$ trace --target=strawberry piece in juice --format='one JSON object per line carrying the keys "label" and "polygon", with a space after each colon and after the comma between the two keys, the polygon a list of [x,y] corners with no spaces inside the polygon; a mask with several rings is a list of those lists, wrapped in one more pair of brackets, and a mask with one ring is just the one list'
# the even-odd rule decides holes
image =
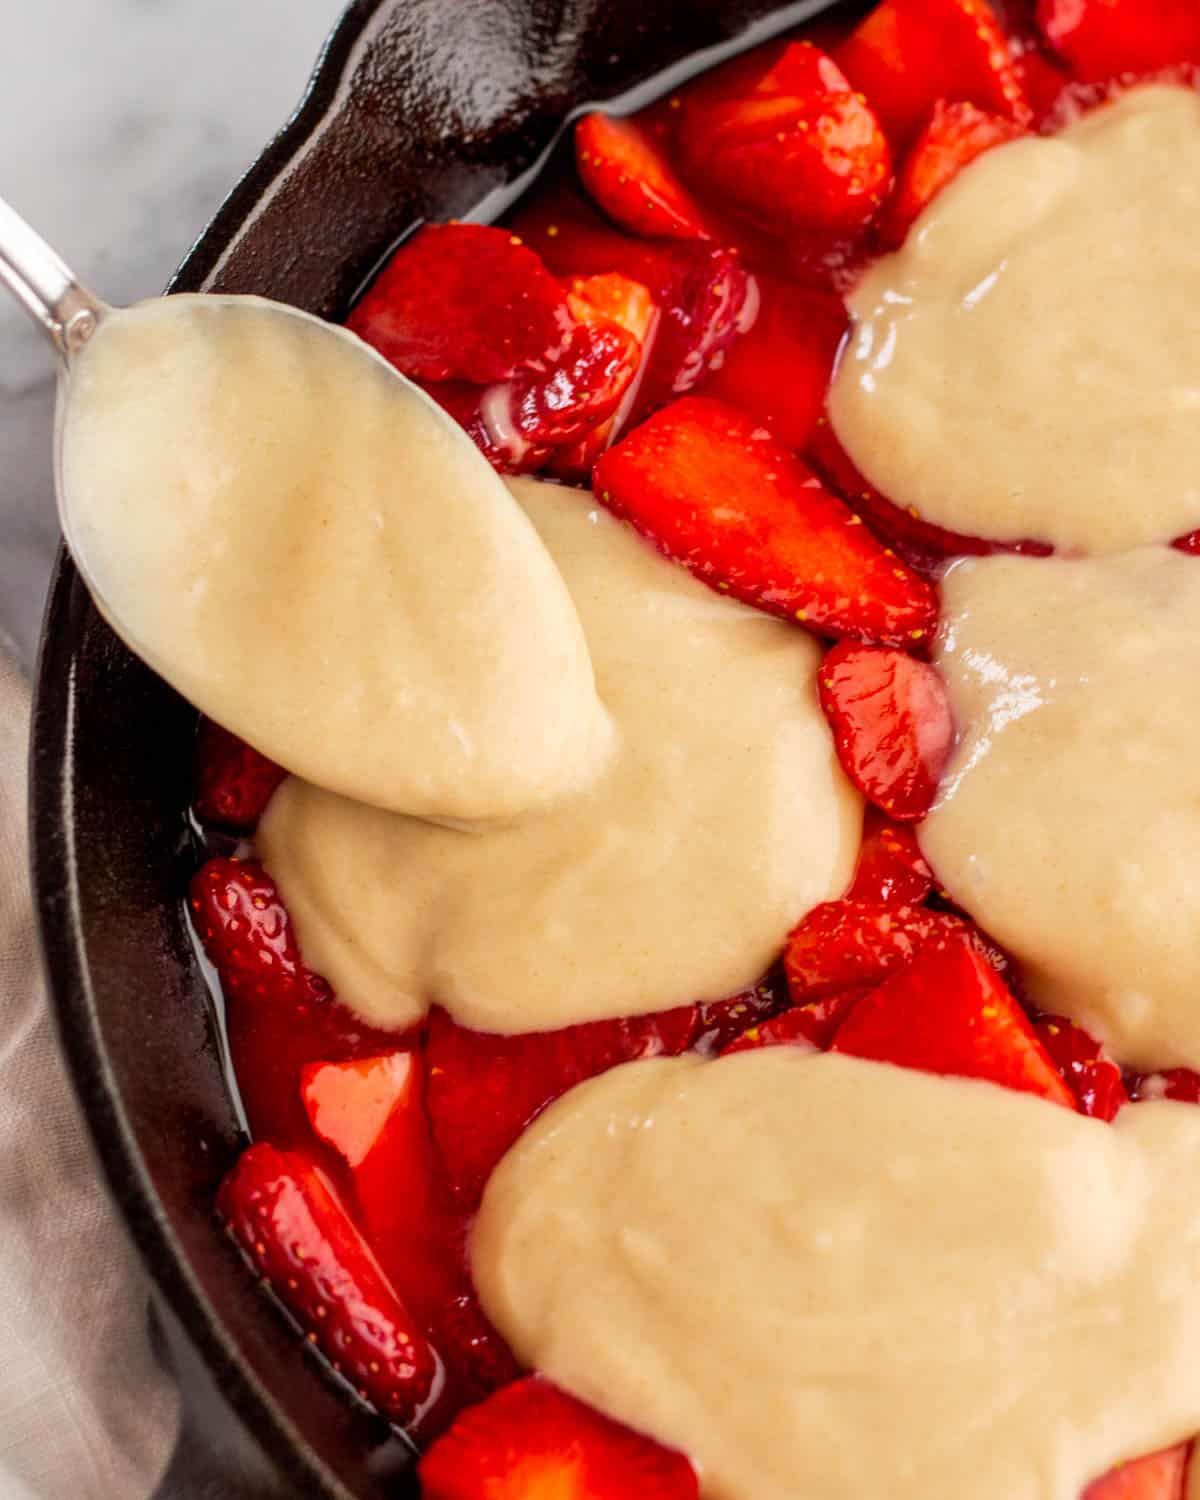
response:
{"label": "strawberry piece in juice", "polygon": [[214,721],[202,718],[198,732],[196,756],[194,810],[200,821],[236,832],[250,832],[257,824],[274,792],[288,774],[284,769]]}
{"label": "strawberry piece in juice", "polygon": [[1098,82],[1124,75],[1145,75],[1183,64],[1200,64],[1200,8],[1191,0],[1038,0],[1037,20],[1047,40],[1081,82]]}
{"label": "strawberry piece in juice", "polygon": [[876,809],[868,805],[865,813],[863,838],[854,879],[846,895],[848,900],[873,903],[919,905],[932,891],[934,883],[932,871],[921,851],[911,828],[889,821]]}
{"label": "strawberry piece in juice", "polygon": [[576,167],[582,184],[598,205],[618,224],[632,233],[645,236],[685,239],[707,238],[700,206],[687,189],[656,141],[638,122],[592,112],[577,122],[574,134]]}

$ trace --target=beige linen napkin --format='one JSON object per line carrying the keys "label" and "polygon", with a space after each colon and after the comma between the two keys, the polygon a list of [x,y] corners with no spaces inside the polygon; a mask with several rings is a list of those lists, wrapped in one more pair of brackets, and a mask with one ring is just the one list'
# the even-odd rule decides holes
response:
{"label": "beige linen napkin", "polygon": [[147,1332],[146,1291],[136,1259],[110,1209],[58,1051],[36,957],[27,873],[26,812],[26,750],[29,715],[29,689],[6,656],[0,655],[0,1500],[144,1500],[166,1464],[177,1423],[177,1396],[151,1352]]}

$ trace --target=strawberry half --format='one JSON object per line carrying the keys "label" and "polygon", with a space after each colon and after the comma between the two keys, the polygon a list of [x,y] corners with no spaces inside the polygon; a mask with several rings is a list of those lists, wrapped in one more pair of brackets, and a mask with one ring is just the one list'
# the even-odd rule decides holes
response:
{"label": "strawberry half", "polygon": [[843,900],[818,905],[789,934],[783,957],[789,988],[794,1001],[803,1004],[831,995],[874,987],[893,972],[912,963],[919,954],[965,934],[983,957],[993,961],[986,940],[959,917],[922,907]]}
{"label": "strawberry half", "polygon": [[431,1392],[436,1372],[436,1359],[415,1321],[387,1281],[372,1254],[313,1163],[299,1151],[282,1151],[266,1143],[250,1147],[223,1181],[216,1204],[232,1236],[333,1367],[382,1413],[400,1424],[411,1421]]}
{"label": "strawberry half", "polygon": [[[681,155],[690,179],[763,228],[776,233],[814,230],[836,236],[854,234],[876,214],[891,184],[892,160],[889,145],[869,104],[852,87],[835,60],[807,41],[789,44],[772,67],[753,80],[735,74],[688,94],[678,137]],[[738,93],[723,92],[735,78]]]}
{"label": "strawberry half", "polygon": [[1124,1464],[1088,1486],[1080,1500],[1184,1500],[1185,1480],[1193,1445],[1185,1443],[1138,1460]]}
{"label": "strawberry half", "polygon": [[471,1284],[465,1253],[467,1219],[448,1199],[426,1112],[423,1057],[416,1051],[404,1050],[369,1058],[310,1064],[301,1075],[304,1104],[315,1133],[342,1157],[350,1169],[360,1221],[383,1270],[441,1356],[447,1380],[434,1409],[421,1422],[423,1435],[444,1425],[464,1406],[516,1378],[520,1372],[507,1346],[484,1317]]}
{"label": "strawberry half", "polygon": [[848,777],[869,800],[899,822],[912,822],[924,817],[932,805],[955,741],[954,725],[946,685],[937,669],[898,650],[842,642],[831,649],[821,665],[818,681],[820,703],[831,727],[839,760]]}
{"label": "strawberry half", "polygon": [[1066,1018],[1046,1015],[1035,1022],[1034,1031],[1073,1091],[1080,1113],[1110,1122],[1129,1099],[1119,1066],[1103,1053],[1101,1045],[1080,1026]]}
{"label": "strawberry half", "polygon": [[287,775],[284,769],[212,720],[202,719],[199,726],[196,753],[194,810],[199,820],[238,832],[249,832],[256,826],[275,790]]}
{"label": "strawberry half", "polygon": [[1011,120],[985,111],[966,101],[948,103],[939,99],[929,122],[911,147],[898,176],[895,188],[876,228],[882,244],[893,249],[903,243],[914,223],[937,197],[967,166],[992,148],[1014,141],[1026,132]]}
{"label": "strawberry half", "polygon": [[484,385],[508,379],[521,369],[548,363],[563,354],[572,326],[563,289],[531,250],[509,231],[474,224],[425,225],[398,249],[346,320],[348,326],[407,376],[429,381],[461,380]]}
{"label": "strawberry half", "polygon": [[511,1385],[463,1414],[421,1460],[418,1471],[424,1500],[698,1500],[698,1481],[689,1460],[595,1411],[537,1376]]}
{"label": "strawberry half", "polygon": [[736,407],[760,421],[784,446],[800,452],[808,445],[819,425],[838,350],[848,324],[844,301],[830,292],[802,287],[758,275],[761,309],[752,327],[726,351],[722,362],[704,378],[700,393]]}
{"label": "strawberry half", "polygon": [[582,184],[599,206],[622,227],[638,235],[685,239],[707,238],[701,209],[651,136],[637,122],[592,112],[577,122],[574,137],[576,167]]}
{"label": "strawberry half", "polygon": [[255,1081],[244,1097],[253,1134],[287,1144],[308,1142],[312,1138],[300,1095],[301,1071],[309,1061],[367,1056],[394,1050],[399,1036],[368,1026],[336,1001],[327,982],[304,967],[288,915],[274,883],[258,863],[219,858],[205,863],[190,882],[189,905],[199,940],[218,974],[226,1001],[228,1037],[235,1073]]}
{"label": "strawberry half", "polygon": [[865,815],[863,837],[854,880],[847,894],[847,900],[872,903],[920,905],[933,889],[933,873],[921,851],[911,828],[888,821],[874,808],[868,805]]}
{"label": "strawberry half", "polygon": [[596,491],[603,503],[650,538],[663,552],[717,590],[821,632],[895,643],[928,641],[936,622],[937,602],[933,590],[880,545],[846,506],[822,486],[816,477],[751,418],[721,402],[695,397],[680,401],[653,416],[602,457],[595,470]]}
{"label": "strawberry half", "polygon": [[1004,32],[988,0],[882,0],[833,54],[853,86],[867,97],[896,148],[903,148],[912,140],[939,100],[964,100],[1025,127],[1033,115]]}
{"label": "strawberry half", "polygon": [[1037,19],[1043,34],[1081,82],[1097,82],[1128,74],[1149,74],[1180,64],[1200,63],[1200,10],[1193,0],[1038,0]]}
{"label": "strawberry half", "polygon": [[1029,1092],[1074,1110],[1076,1099],[1015,999],[965,932],[923,950],[912,964],[860,999],[835,1035],[831,1050],[939,1074],[984,1079],[1015,1090]]}
{"label": "strawberry half", "polygon": [[621,1063],[644,1058],[676,1055],[687,1049],[696,1033],[697,1008],[686,1007],[657,1015],[587,1023],[552,1032],[507,1036],[476,1032],[460,1027],[444,1012],[435,1008],[430,1017],[427,1052],[429,1112],[451,1191],[466,1206],[477,1204],[492,1170],[534,1117],[570,1088]]}

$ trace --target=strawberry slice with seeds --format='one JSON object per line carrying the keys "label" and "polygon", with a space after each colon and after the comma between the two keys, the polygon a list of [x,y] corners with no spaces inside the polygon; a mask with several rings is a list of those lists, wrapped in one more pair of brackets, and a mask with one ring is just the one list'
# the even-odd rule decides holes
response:
{"label": "strawberry slice with seeds", "polygon": [[992,148],[1012,142],[1026,132],[1011,120],[988,112],[964,101],[949,103],[939,100],[929,122],[911,147],[898,176],[895,188],[876,228],[881,242],[892,249],[903,243],[912,227],[937,196],[970,164]]}
{"label": "strawberry slice with seeds", "polygon": [[1200,10],[1193,0],[1038,0],[1037,22],[1052,47],[1064,58],[1075,77],[1084,82],[1098,82],[1128,74],[1149,74],[1177,65],[1200,62]]}
{"label": "strawberry slice with seeds", "polygon": [[1079,1025],[1064,1017],[1046,1016],[1035,1022],[1034,1031],[1073,1091],[1080,1113],[1110,1122],[1129,1099],[1119,1066],[1103,1053],[1102,1046]]}
{"label": "strawberry slice with seeds", "polygon": [[471,1285],[465,1254],[467,1219],[447,1198],[426,1112],[423,1059],[417,1051],[402,1050],[378,1056],[339,1062],[317,1062],[303,1069],[301,1092],[314,1132],[340,1155],[350,1169],[360,1221],[380,1265],[442,1357],[447,1379],[434,1410],[421,1422],[424,1435],[444,1424],[464,1405],[513,1380],[520,1372],[509,1350],[483,1314]]}
{"label": "strawberry slice with seeds", "polygon": [[873,903],[919,905],[931,892],[934,883],[932,871],[921,851],[911,828],[888,821],[874,808],[868,805],[865,816],[863,837],[855,877],[847,895],[848,900]]}
{"label": "strawberry slice with seeds", "polygon": [[937,604],[933,589],[885,550],[841,501],[829,493],[809,470],[746,415],[720,402],[691,396],[656,414],[603,456],[596,467],[596,491],[604,503],[710,586],[767,611],[826,633],[895,643],[928,641],[936,621]]}
{"label": "strawberry slice with seeds", "polygon": [[861,999],[839,1028],[831,1046],[834,1051],[940,1074],[984,1079],[1015,1090],[1032,1093],[1074,1110],[1076,1099],[1014,997],[965,932],[923,950],[912,963]]}
{"label": "strawberry slice with seeds", "polygon": [[687,1458],[609,1419],[540,1378],[532,1377],[510,1386],[463,1414],[421,1460],[418,1471],[424,1500],[601,1500],[697,1500],[699,1482]]}
{"label": "strawberry slice with seeds", "polygon": [[369,1056],[395,1049],[399,1036],[368,1026],[337,1002],[327,982],[304,967],[289,917],[274,882],[256,862],[219,858],[205,863],[190,882],[189,907],[199,940],[217,972],[226,1001],[228,1036],[235,1073],[255,1081],[244,1100],[253,1134],[286,1144],[310,1142],[312,1136],[299,1091],[303,1066],[311,1061]]}
{"label": "strawberry slice with seeds", "polygon": [[759,420],[784,446],[800,452],[809,444],[820,422],[836,356],[849,321],[841,296],[757,275],[762,305],[752,328],[727,350],[720,365],[705,377],[699,393],[734,406]]}
{"label": "strawberry slice with seeds", "polygon": [[928,118],[938,100],[964,100],[1024,127],[1033,116],[1007,38],[988,0],[883,0],[835,51],[835,58],[853,86],[867,97],[896,148],[905,148]]}
{"label": "strawberry slice with seeds", "polygon": [[1193,1444],[1184,1443],[1141,1459],[1124,1464],[1088,1486],[1080,1500],[1184,1500],[1185,1481]]}
{"label": "strawberry slice with seeds", "polygon": [[[741,71],[689,93],[678,138],[681,154],[689,177],[761,227],[777,232],[816,230],[833,235],[854,234],[877,213],[891,183],[892,159],[889,144],[871,107],[852,87],[835,61],[808,41],[789,44],[774,65],[752,81]],[[724,93],[731,83],[739,92]]]}
{"label": "strawberry slice with seeds", "polygon": [[509,231],[472,224],[426,225],[398,249],[349,316],[346,325],[405,374],[424,381],[462,380],[484,385],[509,379],[519,370],[546,364],[561,355],[573,328],[563,289],[531,250]]}
{"label": "strawberry slice with seeds", "polygon": [[364,1399],[396,1423],[410,1422],[432,1391],[437,1361],[416,1322],[388,1282],[366,1244],[337,1201],[325,1178],[304,1154],[263,1143],[250,1147],[223,1181],[216,1202],[232,1236],[317,1347]]}
{"label": "strawberry slice with seeds", "polygon": [[797,1007],[748,1028],[722,1050],[723,1055],[781,1045],[800,1045],[815,1049],[826,1049],[843,1022],[866,991],[848,991]]}
{"label": "strawberry slice with seeds", "polygon": [[689,1047],[698,1026],[696,1007],[686,1007],[657,1015],[587,1023],[552,1032],[507,1036],[476,1032],[458,1026],[445,1012],[435,1009],[430,1016],[427,1052],[429,1112],[451,1191],[467,1207],[476,1204],[493,1169],[533,1118],[570,1088],[621,1063],[643,1058],[678,1055]]}
{"label": "strawberry slice with seeds", "polygon": [[238,832],[250,832],[256,826],[275,790],[288,774],[284,769],[214,721],[202,718],[198,733],[196,757],[194,810],[200,821]]}
{"label": "strawberry slice with seeds", "polygon": [[788,936],[783,959],[790,992],[795,1002],[803,1004],[831,995],[873,987],[897,970],[912,963],[921,952],[965,933],[983,957],[994,963],[991,950],[983,937],[958,916],[921,907],[843,900],[820,904],[807,914]]}
{"label": "strawberry slice with seeds", "polygon": [[843,642],[832,648],[821,665],[818,682],[820,703],[832,730],[837,754],[845,773],[864,795],[896,821],[911,822],[923,818],[931,808],[954,743],[954,725],[946,685],[937,669],[898,650]]}
{"label": "strawberry slice with seeds", "polygon": [[592,112],[577,122],[574,135],[575,161],[582,184],[599,206],[618,224],[636,235],[685,239],[707,239],[701,209],[651,135],[636,122]]}

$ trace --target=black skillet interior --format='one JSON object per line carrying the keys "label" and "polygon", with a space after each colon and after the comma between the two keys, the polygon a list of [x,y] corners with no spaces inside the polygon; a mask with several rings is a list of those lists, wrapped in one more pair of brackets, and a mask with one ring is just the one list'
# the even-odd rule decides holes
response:
{"label": "black skillet interior", "polygon": [[[404,1451],[373,1418],[349,1406],[310,1362],[215,1231],[211,1204],[215,1186],[241,1142],[220,1066],[201,973],[189,942],[181,901],[192,859],[183,823],[196,714],[111,636],[64,556],[59,565],[47,615],[35,709],[32,755],[34,873],[45,955],[66,1050],[111,1190],[153,1276],[162,1320],[185,1388],[188,1427],[161,1494],[183,1500],[269,1496],[377,1497],[416,1494]],[[827,0],[510,0],[355,0],[333,35],[299,113],[240,184],[183,263],[172,288],[265,294],[335,317],[396,238],[420,218],[493,217],[550,145],[568,115],[587,101],[611,101],[661,75],[659,87],[830,7]]]}

